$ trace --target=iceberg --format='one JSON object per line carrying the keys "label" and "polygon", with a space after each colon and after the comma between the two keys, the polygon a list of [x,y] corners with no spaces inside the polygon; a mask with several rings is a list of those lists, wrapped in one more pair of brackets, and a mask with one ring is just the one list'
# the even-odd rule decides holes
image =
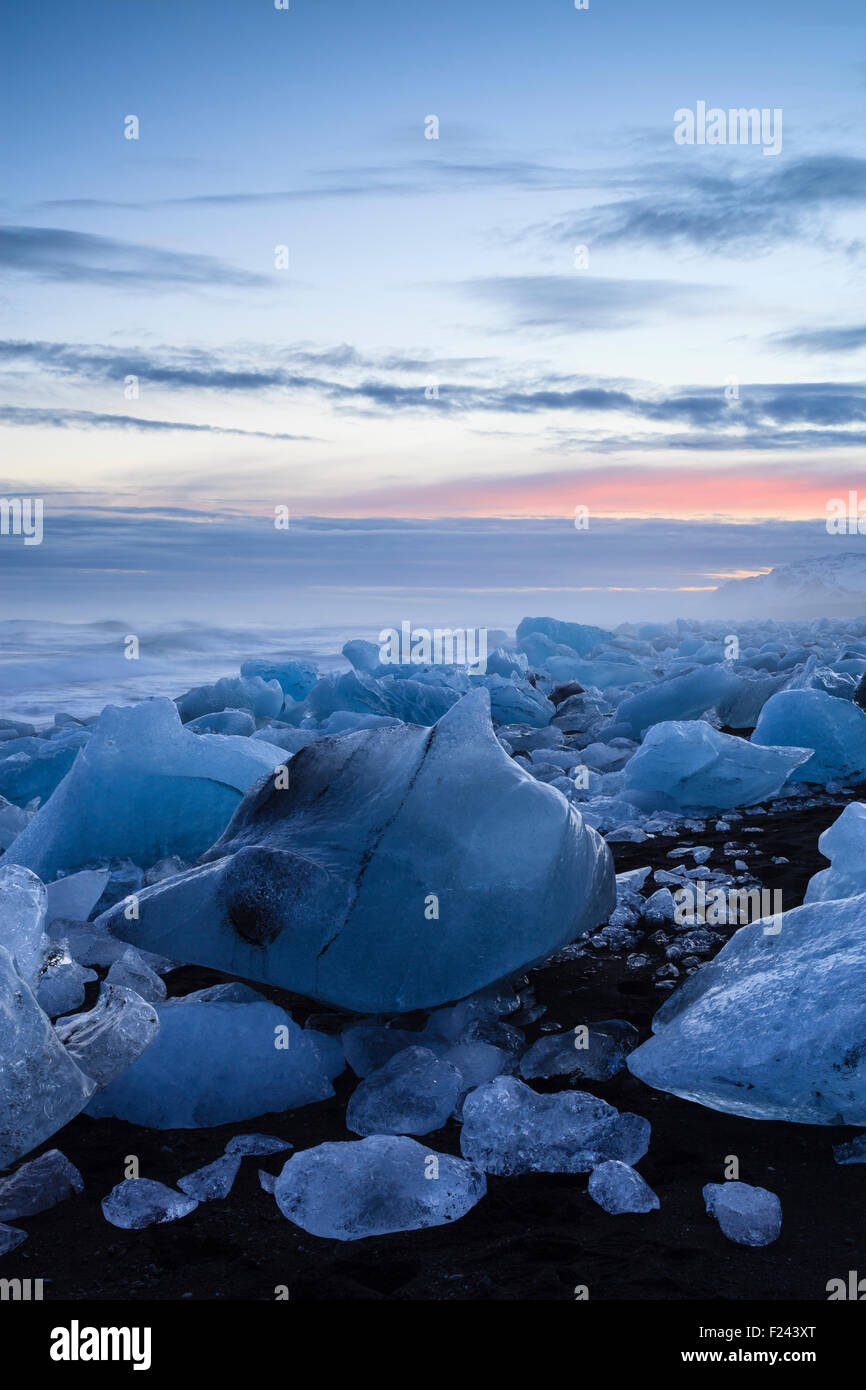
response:
{"label": "iceberg", "polygon": [[742,926],[710,963],[688,978],[665,1002],[653,1020],[654,1036],[628,1056],[628,1069],[646,1084],[718,1110],[754,1118],[833,1125],[866,1123],[866,936],[866,893],[853,898],[809,903],[782,914],[780,931],[772,918]]}
{"label": "iceberg", "polygon": [[352,1240],[450,1223],[464,1216],[486,1193],[486,1178],[474,1166],[456,1157],[431,1152],[415,1140],[404,1136],[379,1135],[342,1143],[324,1143],[292,1156],[285,1164],[274,1185],[274,1195],[282,1214],[296,1225],[321,1239]]}
{"label": "iceberg", "polygon": [[560,792],[537,781],[503,751],[491,728],[487,693],[482,689],[469,694],[430,728],[409,725],[367,730],[337,738],[323,738],[294,756],[287,790],[266,778],[241,804],[222,838],[191,871],[142,891],[138,900],[139,920],[130,923],[120,907],[109,910],[96,923],[142,948],[210,966],[244,978],[263,980],[360,1013],[397,1013],[455,1000],[539,961],[605,920],[616,899],[611,853]]}
{"label": "iceberg", "polygon": [[619,704],[615,718],[616,725],[628,725],[632,738],[639,739],[654,725],[662,722],[695,720],[722,701],[733,698],[740,690],[740,679],[725,665],[701,668],[669,678],[625,699]]}
{"label": "iceberg", "polygon": [[256,718],[273,718],[280,714],[284,700],[284,694],[279,681],[274,679],[266,681],[257,675],[250,677],[224,677],[212,684],[193,689],[177,700],[176,704],[182,721],[186,724],[198,718],[223,713],[227,711],[244,711]]}
{"label": "iceberg", "polygon": [[703,721],[688,722],[663,722],[652,727],[638,750],[626,765],[623,776],[623,795],[626,800],[640,796],[645,809],[728,809],[756,804],[776,796],[792,774],[811,757],[811,748],[788,746],[764,746],[722,733]]}
{"label": "iceberg", "polygon": [[193,860],[223,831],[243,793],[257,780],[284,762],[284,752],[265,743],[242,737],[192,733],[184,729],[172,700],[158,697],[128,708],[107,706],[70,772],[9,848],[4,860],[26,866],[45,880],[54,878],[63,869],[75,869],[93,860],[128,857],[143,867],[174,853]]}
{"label": "iceberg", "polygon": [[837,698],[819,689],[779,691],[764,705],[751,739],[752,745],[794,744],[814,750],[810,759],[791,773],[791,781],[825,783],[831,780],[866,780],[866,713],[853,702]]}

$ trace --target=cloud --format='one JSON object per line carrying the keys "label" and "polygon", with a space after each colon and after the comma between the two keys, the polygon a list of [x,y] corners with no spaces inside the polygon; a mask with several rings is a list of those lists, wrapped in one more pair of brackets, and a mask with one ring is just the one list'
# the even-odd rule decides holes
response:
{"label": "cloud", "polygon": [[462,283],[469,295],[506,310],[512,324],[524,328],[552,328],[572,332],[590,332],[627,327],[637,322],[651,309],[691,307],[711,293],[708,286],[664,280],[623,279],[586,275],[576,272],[572,275],[503,276],[478,278]]}
{"label": "cloud", "polygon": [[59,209],[81,211],[118,210],[137,211],[176,207],[251,207],[367,197],[414,197],[482,187],[531,191],[591,189],[629,178],[629,173],[607,169],[578,168],[480,151],[467,158],[454,159],[431,147],[426,158],[417,158],[386,165],[360,165],[343,168],[325,168],[312,172],[310,182],[300,187],[194,193],[174,197],[122,200],[87,197],[44,200],[35,206],[41,209]]}
{"label": "cloud", "polygon": [[0,228],[0,273],[30,275],[44,281],[83,284],[155,291],[163,287],[204,288],[226,286],[250,288],[271,283],[266,276],[239,270],[211,256],[137,244],[62,228],[5,225]]}
{"label": "cloud", "polygon": [[797,351],[839,353],[853,352],[866,345],[866,324],[836,327],[820,327],[813,329],[805,329],[787,334],[776,334],[768,338],[768,342]]}
{"label": "cloud", "polygon": [[146,432],[192,432],[219,435],[232,435],[284,441],[309,441],[310,436],[304,436],[177,421],[170,421],[81,410],[0,406],[0,422],[15,426],[61,428],[112,429]]}
{"label": "cloud", "polygon": [[815,155],[780,167],[765,160],[745,174],[696,172],[690,167],[669,162],[652,171],[652,185],[636,196],[628,196],[534,229],[557,241],[603,243],[606,247],[627,246],[697,249],[723,255],[761,254],[778,249],[780,243],[815,235],[829,212],[860,208],[866,203],[866,159],[847,155]]}

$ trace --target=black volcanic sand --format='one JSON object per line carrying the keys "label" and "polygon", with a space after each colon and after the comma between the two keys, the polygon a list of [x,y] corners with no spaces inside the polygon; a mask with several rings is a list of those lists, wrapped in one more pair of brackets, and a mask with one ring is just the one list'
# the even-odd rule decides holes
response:
{"label": "black volcanic sand", "polygon": [[[78,1117],[41,1148],[58,1147],[82,1170],[86,1191],[48,1212],[19,1221],[30,1238],[1,1262],[3,1277],[44,1278],[47,1299],[273,1300],[278,1285],[297,1299],[572,1300],[576,1285],[587,1285],[592,1300],[826,1299],[826,1281],[866,1265],[863,1224],[864,1168],[834,1164],[831,1146],[857,1132],[850,1129],[763,1122],[721,1114],[651,1090],[625,1072],[609,1083],[577,1082],[617,1106],[646,1116],[652,1123],[651,1146],[639,1168],[660,1198],[661,1210],[644,1215],[609,1216],[586,1195],[586,1174],[489,1178],[487,1197],[455,1225],[343,1243],[315,1238],[287,1221],[258,1183],[258,1167],[278,1173],[287,1155],[246,1159],[229,1198],[204,1204],[179,1222],[126,1232],[108,1224],[99,1201],[123,1176],[124,1157],[138,1155],[141,1174],[173,1185],[179,1177],[217,1158],[232,1134],[260,1131],[285,1137],[299,1150],[318,1143],[358,1138],[344,1126],[345,1105],[355,1083],[349,1072],[338,1081],[336,1097],[301,1109],[207,1130],[156,1131],[118,1121]],[[808,878],[827,863],[817,851],[817,836],[839,815],[839,804],[734,823],[731,829],[612,846],[618,872],[639,866],[672,867],[667,851],[682,840],[719,847],[727,840],[758,842],[747,861],[765,887],[783,889],[785,909],[800,904]],[[532,983],[547,1013],[527,1030],[530,1042],[539,1035],[539,1023],[573,1024],[614,1017],[630,1020],[646,1037],[652,1015],[666,994],[654,984],[654,966],[637,972],[599,954],[533,972]],[[703,1208],[703,1183],[723,1180],[727,1155],[739,1157],[741,1181],[770,1188],[781,1198],[783,1221],[780,1239],[762,1250],[729,1242]],[[196,967],[184,967],[169,976],[171,993],[185,993],[227,977]],[[420,1141],[437,1151],[459,1154],[459,1126],[453,1122]],[[256,986],[303,1019],[319,1007],[277,990]],[[720,853],[710,863],[731,866]]]}

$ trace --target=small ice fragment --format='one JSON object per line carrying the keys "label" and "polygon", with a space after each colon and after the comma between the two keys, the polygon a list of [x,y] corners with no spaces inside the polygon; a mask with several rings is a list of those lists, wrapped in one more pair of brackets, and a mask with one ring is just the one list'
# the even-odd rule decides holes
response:
{"label": "small ice fragment", "polygon": [[178,1219],[192,1212],[198,1205],[198,1201],[154,1180],[143,1178],[131,1178],[118,1183],[101,1203],[104,1216],[112,1225],[125,1229],[140,1229],[155,1223],[164,1223]]}
{"label": "small ice fragment", "polygon": [[293,1144],[274,1136],[258,1133],[236,1135],[230,1139],[225,1148],[225,1154],[264,1156],[293,1148]]}
{"label": "small ice fragment", "polygon": [[229,1194],[241,1164],[241,1154],[225,1154],[213,1162],[179,1179],[177,1186],[189,1196],[201,1201],[205,1201],[224,1198]]}
{"label": "small ice fragment", "polygon": [[0,1181],[0,1221],[14,1220],[48,1210],[75,1193],[81,1193],[84,1184],[80,1172],[58,1149],[52,1149],[20,1167],[16,1172]]}
{"label": "small ice fragment", "polygon": [[82,966],[71,957],[66,941],[51,941],[47,950],[37,992],[37,1003],[51,1019],[80,1008],[85,998],[85,986],[99,978],[95,972]]}
{"label": "small ice fragment", "polygon": [[46,920],[47,926],[60,917],[85,922],[100,898],[110,877],[109,869],[97,870],[85,870],[56,879],[47,885]]}
{"label": "small ice fragment", "polygon": [[833,1146],[834,1160],[838,1164],[866,1163],[866,1132],[856,1136],[852,1140]]}
{"label": "small ice fragment", "polygon": [[740,1244],[757,1247],[769,1244],[776,1240],[781,1229],[782,1213],[779,1198],[765,1188],[753,1186],[737,1181],[730,1181],[719,1184],[707,1184],[702,1188],[707,1212],[717,1219],[723,1233],[730,1239]]}
{"label": "small ice fragment", "polygon": [[166,986],[161,977],[155,973],[135,948],[130,946],[112,964],[108,972],[107,979],[108,984],[124,986],[134,991],[147,1002],[153,1004],[161,1003],[166,997]]}
{"label": "small ice fragment", "polygon": [[588,1192],[591,1198],[608,1213],[617,1214],[636,1212],[641,1213],[660,1208],[659,1199],[640,1174],[632,1167],[618,1160],[609,1160],[592,1169],[588,1184]]}
{"label": "small ice fragment", "polygon": [[0,1223],[0,1257],[14,1249],[27,1239],[27,1233],[2,1223]]}
{"label": "small ice fragment", "polygon": [[258,1172],[260,1183],[263,1190],[272,1195],[274,1194],[277,1179],[275,1175],[269,1173],[265,1170],[260,1169]]}

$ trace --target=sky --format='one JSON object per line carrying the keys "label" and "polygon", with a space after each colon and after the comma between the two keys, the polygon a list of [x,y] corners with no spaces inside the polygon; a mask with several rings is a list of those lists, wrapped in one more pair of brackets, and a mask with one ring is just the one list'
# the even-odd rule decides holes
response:
{"label": "sky", "polygon": [[[0,486],[3,495],[44,498],[45,536],[40,550],[0,536],[5,608],[107,617],[115,594],[183,612],[209,600],[214,537],[235,558],[231,590],[273,549],[275,509],[288,509],[297,546],[290,566],[272,569],[282,598],[297,598],[330,557],[316,539],[338,535],[344,560],[337,596],[298,604],[305,617],[351,593],[427,587],[466,594],[500,578],[518,549],[530,590],[617,588],[690,592],[826,548],[826,502],[861,485],[866,423],[866,161],[863,137],[866,14],[860,0],[732,0],[724,6],[638,0],[532,0],[441,0],[435,7],[394,0],[289,0],[80,0],[27,6],[3,4],[3,174],[0,213]],[[678,144],[675,112],[766,109],[775,142]],[[648,518],[674,519],[693,528],[662,555]],[[597,537],[572,568],[575,508],[584,509]],[[466,561],[466,521],[480,523],[474,568]],[[309,517],[358,520],[356,528],[317,526]]]}

